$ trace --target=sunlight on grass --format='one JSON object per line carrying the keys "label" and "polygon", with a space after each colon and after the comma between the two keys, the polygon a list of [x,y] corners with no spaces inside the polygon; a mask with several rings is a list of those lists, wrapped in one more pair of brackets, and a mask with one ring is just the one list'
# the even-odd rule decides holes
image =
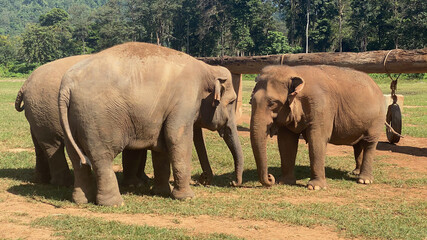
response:
{"label": "sunlight on grass", "polygon": [[230,235],[220,234],[190,235],[184,230],[153,227],[143,225],[141,226],[124,224],[117,221],[106,221],[99,218],[88,218],[66,215],[44,217],[36,220],[32,224],[33,227],[44,227],[53,228],[56,232],[55,236],[65,237],[67,239],[186,239],[190,240],[195,239],[204,239],[208,240],[221,239],[241,239]]}
{"label": "sunlight on grass", "polygon": [[[300,144],[296,164],[297,186],[276,185],[270,188],[263,188],[258,180],[255,161],[247,134],[240,137],[245,159],[243,186],[239,188],[233,188],[228,185],[234,178],[234,165],[232,156],[223,140],[216,132],[204,131],[208,154],[214,175],[212,186],[191,186],[197,197],[184,201],[176,201],[171,199],[152,196],[149,189],[152,184],[138,188],[120,188],[126,205],[118,208],[103,207],[92,204],[78,205],[71,202],[72,189],[34,183],[35,158],[28,125],[24,115],[15,111],[14,104],[16,94],[23,82],[0,81],[0,178],[0,189],[25,198],[31,202],[47,203],[60,208],[84,208],[94,212],[132,214],[139,213],[180,216],[198,216],[202,215],[263,221],[268,220],[299,226],[324,226],[331,227],[345,237],[383,239],[424,239],[427,235],[427,204],[424,197],[427,178],[425,174],[387,163],[386,156],[379,156],[374,163],[375,184],[368,186],[357,184],[356,177],[349,173],[356,166],[351,152],[342,156],[327,156],[325,164],[328,189],[320,191],[309,191],[304,187],[310,176],[308,153],[306,144]],[[95,219],[62,215],[43,218],[35,221],[32,226],[53,228],[57,235],[68,239],[99,238],[132,239],[146,236],[156,239],[236,239],[232,236],[220,235],[194,235],[181,230],[174,230],[132,225]],[[398,93],[405,94],[405,106],[413,106],[404,109],[403,132],[411,136],[427,137],[427,124],[426,115],[427,84],[425,80],[415,81],[399,82]],[[280,174],[280,159],[276,139],[269,139],[268,144],[268,159],[269,172],[277,178]],[[249,100],[254,83],[253,76],[247,76],[243,82],[243,102],[246,114],[250,112]],[[193,147],[192,166],[192,179],[197,180],[202,171]],[[384,79],[379,82],[384,92],[388,92],[389,82]],[[150,152],[146,169],[147,174],[153,174]],[[115,165],[121,166],[121,153],[114,161]],[[239,127],[249,129],[248,123],[242,123]],[[123,175],[120,171],[116,173],[120,182]],[[22,151],[11,151],[23,147]]]}

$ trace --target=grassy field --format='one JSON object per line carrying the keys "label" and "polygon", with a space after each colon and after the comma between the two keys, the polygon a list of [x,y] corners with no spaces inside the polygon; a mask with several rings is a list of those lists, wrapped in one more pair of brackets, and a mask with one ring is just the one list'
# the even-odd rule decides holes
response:
{"label": "grassy field", "polygon": [[[118,214],[122,216],[130,216],[140,214],[150,214],[156,216],[173,216],[178,225],[180,218],[205,216],[226,221],[241,220],[253,221],[253,225],[241,228],[261,228],[256,224],[265,221],[299,227],[307,227],[307,232],[319,228],[329,229],[342,238],[377,239],[427,239],[427,176],[425,171],[409,168],[390,161],[393,156],[381,154],[377,157],[374,168],[375,184],[368,186],[356,184],[355,177],[348,173],[355,168],[351,150],[341,154],[328,156],[326,162],[327,190],[317,191],[308,191],[304,186],[309,179],[310,172],[307,148],[303,143],[299,148],[296,171],[297,186],[276,185],[271,188],[263,188],[258,181],[255,164],[248,135],[241,135],[241,140],[245,157],[244,186],[240,188],[230,188],[229,183],[233,177],[233,164],[232,157],[222,139],[214,132],[205,132],[208,154],[215,174],[213,185],[209,187],[193,185],[196,197],[185,201],[177,201],[166,198],[154,197],[149,194],[149,185],[138,189],[128,188],[121,189],[126,205],[116,208],[98,206],[91,204],[79,206],[71,202],[71,189],[33,183],[35,159],[28,124],[23,113],[16,112],[14,108],[14,99],[23,81],[0,80],[0,193],[0,205],[10,200],[6,193],[25,199],[28,204],[41,203],[60,209],[76,209],[90,212],[95,216],[77,216],[70,214],[53,215],[37,217],[29,223],[17,223],[36,229],[49,229],[56,237],[72,239],[240,239],[233,234],[200,234],[189,230],[137,225],[96,217],[103,214]],[[408,80],[399,82],[398,93],[405,95],[405,107],[403,111],[403,135],[427,138],[427,80]],[[268,146],[269,172],[276,176],[280,176],[280,160],[275,141],[271,140]],[[243,94],[244,113],[250,112],[249,99],[254,83],[249,75],[243,82]],[[195,153],[193,153],[193,179],[197,179],[201,172]],[[378,84],[385,93],[389,92],[389,82],[378,77]],[[426,155],[415,156],[421,165],[426,163]],[[152,166],[149,160],[146,173],[152,173]],[[117,175],[120,183],[123,174],[118,170]],[[2,219],[0,223],[16,223],[6,219]],[[121,165],[120,156],[114,160],[117,165]],[[249,128],[248,123],[242,123],[241,128]],[[401,154],[393,158],[407,158]]]}

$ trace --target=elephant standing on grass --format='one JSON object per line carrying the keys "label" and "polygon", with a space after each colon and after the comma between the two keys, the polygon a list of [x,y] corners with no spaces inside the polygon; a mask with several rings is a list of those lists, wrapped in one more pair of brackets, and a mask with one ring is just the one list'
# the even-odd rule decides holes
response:
{"label": "elephant standing on grass", "polygon": [[[182,199],[195,196],[189,185],[191,174],[191,152],[193,136],[193,127],[195,123],[204,128],[228,132],[238,140],[234,114],[234,107],[236,96],[232,84],[231,74],[227,69],[208,65],[185,54],[174,50],[146,43],[126,43],[103,51],[80,62],[68,70],[62,80],[59,97],[60,120],[65,133],[66,145],[75,173],[73,200],[77,203],[85,203],[93,201],[101,205],[121,205],[123,202],[112,167],[112,161],[117,154],[125,149],[152,149],[154,173],[154,185],[152,190],[154,194]],[[172,193],[169,185],[170,163],[173,171],[175,186]],[[90,166],[91,164],[95,173],[96,185],[92,180]]]}
{"label": "elephant standing on grass", "polygon": [[60,124],[58,106],[58,96],[61,79],[66,70],[78,62],[90,56],[88,55],[77,56],[65,58],[48,63],[36,69],[25,82],[19,91],[15,103],[16,110],[20,112],[25,109],[25,115],[29,123],[31,134],[35,149],[36,157],[36,181],[43,183],[50,183],[55,185],[66,186],[72,185],[73,181],[64,153],[64,138],[63,131]]}
{"label": "elephant standing on grass", "polygon": [[296,184],[294,170],[299,138],[301,133],[308,143],[311,173],[311,178],[307,185],[309,189],[320,189],[326,187],[325,170],[324,164],[327,142],[339,145],[353,145],[356,162],[356,168],[353,172],[359,172],[358,183],[369,184],[373,182],[372,165],[374,154],[378,140],[384,125],[385,111],[382,92],[372,79],[366,74],[352,69],[329,66],[299,66],[295,67],[281,66],[270,66],[263,69],[257,80],[251,101],[252,107],[252,112],[250,128],[250,137],[259,177],[261,182],[264,186],[270,186],[275,183],[274,177],[268,173],[267,167],[266,144],[267,136],[277,129],[279,150],[281,158],[281,167],[282,175],[279,179],[279,183]]}
{"label": "elephant standing on grass", "polygon": [[[16,110],[20,112],[25,109],[25,115],[30,125],[32,139],[34,144],[36,156],[36,182],[49,183],[61,186],[69,186],[73,184],[73,180],[65,157],[64,148],[64,135],[59,120],[58,101],[58,95],[62,77],[69,68],[80,61],[89,57],[91,55],[81,55],[61,59],[45,64],[34,71],[23,85],[19,91],[15,103]],[[137,186],[148,179],[144,171],[147,151],[144,149],[133,150],[129,149],[124,149],[123,154],[123,185],[127,186],[132,185]],[[237,137],[237,133],[233,132],[233,123],[229,122],[227,130],[223,136],[234,158],[236,169],[236,181],[233,181],[233,185],[238,185],[242,183],[243,160],[243,155],[240,143]],[[213,174],[208,160],[201,128],[196,124],[194,127],[194,143],[203,171],[199,179],[200,183],[206,185],[210,184]]]}

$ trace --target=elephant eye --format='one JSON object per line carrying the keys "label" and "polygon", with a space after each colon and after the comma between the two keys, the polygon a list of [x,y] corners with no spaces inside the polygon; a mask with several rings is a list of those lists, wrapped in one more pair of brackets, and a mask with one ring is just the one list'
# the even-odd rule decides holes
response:
{"label": "elephant eye", "polygon": [[268,102],[267,107],[268,105],[268,108],[272,110],[276,109],[279,105],[280,101],[271,99],[269,99]]}

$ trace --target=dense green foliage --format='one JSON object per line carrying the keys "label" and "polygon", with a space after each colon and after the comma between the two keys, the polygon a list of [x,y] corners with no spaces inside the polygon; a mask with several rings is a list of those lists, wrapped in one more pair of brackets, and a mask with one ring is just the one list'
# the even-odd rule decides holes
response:
{"label": "dense green foliage", "polygon": [[[292,52],[301,52],[306,50],[306,30],[308,30],[308,52],[333,51],[361,51],[400,48],[407,49],[422,48],[427,45],[427,2],[422,0],[362,0],[180,0],[0,0],[0,63],[2,72],[11,72],[9,66],[19,64],[41,64],[66,56],[96,52],[120,43],[131,41],[141,41],[154,43],[186,52],[193,56],[252,55],[278,54]],[[307,12],[309,16],[309,21],[307,26]]]}

